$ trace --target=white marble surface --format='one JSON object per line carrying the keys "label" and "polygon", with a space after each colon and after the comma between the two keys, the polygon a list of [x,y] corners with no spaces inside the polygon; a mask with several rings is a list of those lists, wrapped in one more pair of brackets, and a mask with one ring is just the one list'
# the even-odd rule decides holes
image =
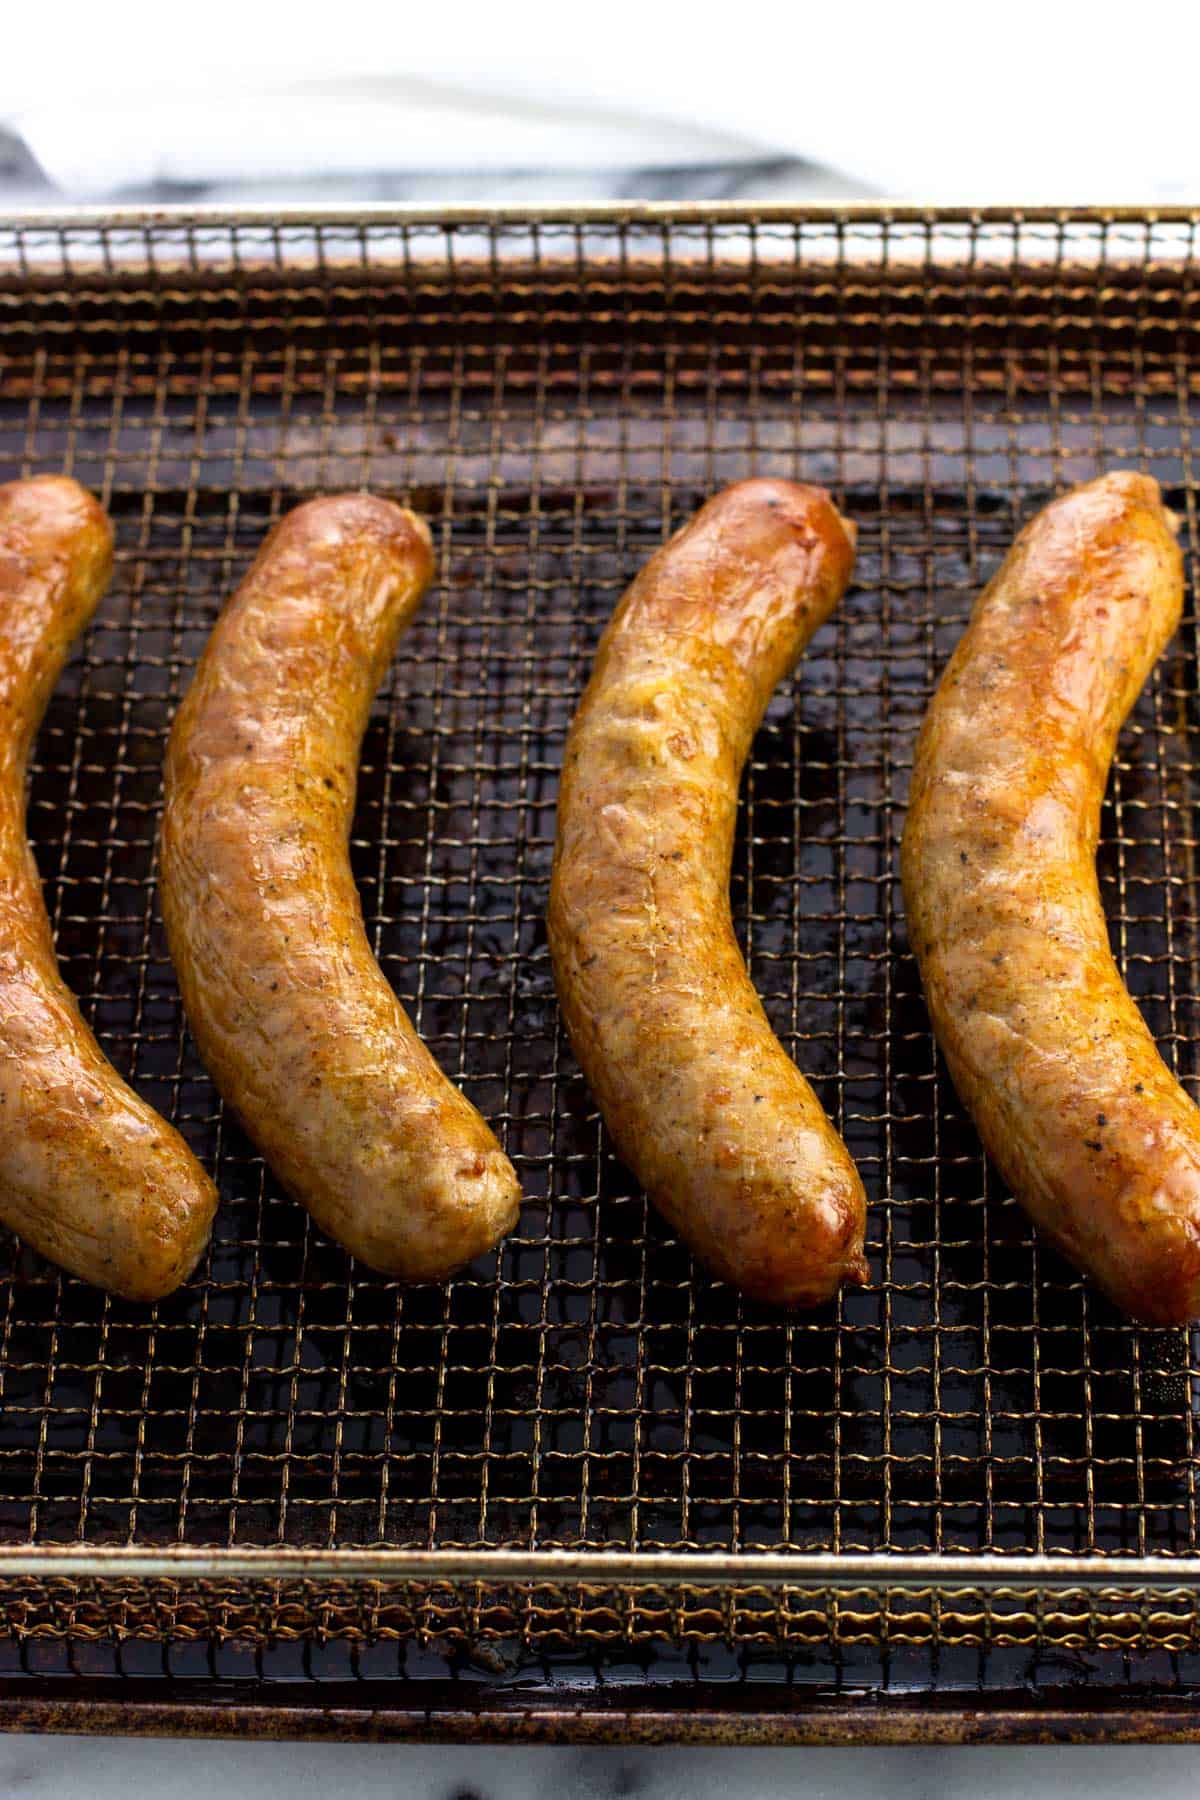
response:
{"label": "white marble surface", "polygon": [[635,1795],[638,1800],[784,1800],[886,1794],[889,1800],[1033,1800],[1040,1795],[1087,1795],[1089,1800],[1124,1800],[1151,1786],[1156,1800],[1182,1800],[1198,1792],[1197,1754],[1188,1747],[837,1750],[607,1749],[300,1745],[141,1741],[124,1745],[99,1739],[16,1736],[0,1739],[0,1794],[10,1800],[127,1800],[130,1794],[163,1793],[171,1800],[209,1800],[220,1792],[266,1800],[335,1800],[343,1794],[361,1800],[606,1800]]}
{"label": "white marble surface", "polygon": [[[633,158],[644,165],[654,143],[675,160],[685,137],[695,153],[699,133],[735,148],[822,162],[874,191],[935,201],[1142,201],[1192,198],[1200,175],[1194,92],[1200,13],[1193,0],[1158,0],[1144,55],[1121,53],[1120,41],[1076,7],[1012,0],[1000,11],[950,0],[862,0],[851,15],[838,6],[754,9],[725,29],[688,28],[675,7],[609,0],[600,14],[553,0],[464,0],[426,13],[415,31],[410,9],[366,0],[292,0],[282,31],[277,8],[208,0],[203,9],[162,6],[159,0],[109,0],[105,7],[72,8],[71,29],[55,33],[50,57],[42,8],[9,6],[0,69],[0,115],[22,119],[66,188],[196,172],[195,101],[221,98],[223,132],[207,160],[210,174],[257,152],[263,170],[291,160],[297,137],[312,140],[326,168],[379,118],[371,137],[406,144],[409,169],[457,154],[460,171],[504,154],[509,169],[551,165],[557,154],[548,139],[566,111],[572,167],[580,167],[587,131],[600,155],[612,137],[638,139]],[[303,83],[309,116],[334,83],[368,77],[378,92],[394,78],[425,84],[423,102],[325,132],[311,116],[299,132],[276,126],[251,91]],[[107,127],[96,131],[96,110],[108,105]]]}

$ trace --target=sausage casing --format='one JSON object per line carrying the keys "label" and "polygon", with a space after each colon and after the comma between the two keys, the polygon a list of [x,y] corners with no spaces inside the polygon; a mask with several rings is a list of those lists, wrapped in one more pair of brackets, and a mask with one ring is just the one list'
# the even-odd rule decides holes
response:
{"label": "sausage casing", "polygon": [[295,509],[269,535],[243,584],[220,617],[175,722],[168,748],[161,876],[164,918],[189,1022],[215,1082],[283,1183],[325,1230],[370,1267],[407,1280],[437,1279],[490,1247],[516,1220],[520,1195],[513,1169],[480,1115],[442,1073],[410,1023],[370,950],[348,852],[360,744],[374,693],[433,570],[428,529],[415,515],[382,498],[353,494],[317,499]]}
{"label": "sausage casing", "polygon": [[216,1189],[179,1135],[120,1079],[102,1053],[59,973],[36,866],[25,833],[25,772],[31,742],[67,655],[109,585],[114,538],[107,516],[94,498],[68,477],[44,477],[0,486],[0,1119],[0,1218],[61,1267],[121,1296],[148,1301],[168,1294],[190,1273],[207,1242],[217,1199]]}
{"label": "sausage casing", "polygon": [[1027,525],[980,599],[929,708],[917,746],[901,863],[905,908],[934,1029],[958,1092],[1012,1192],[1056,1246],[1134,1317],[1163,1324],[1192,1319],[1200,1309],[1200,1112],[1164,1064],[1111,956],[1095,867],[1102,798],[1120,727],[1181,615],[1182,562],[1171,518],[1152,479],[1123,471],[1081,486],[1047,507]]}
{"label": "sausage casing", "polygon": [[803,1305],[827,1299],[843,1280],[862,1281],[865,1196],[853,1163],[807,1082],[777,1041],[749,978],[733,931],[728,892],[740,771],[771,693],[841,596],[854,563],[853,534],[822,491],[782,481],[753,480],[717,494],[640,572],[603,635],[591,679],[571,728],[564,756],[548,926],[558,991],[571,1041],[621,1155],[669,1222],[711,1268],[750,1295],[772,1303]]}

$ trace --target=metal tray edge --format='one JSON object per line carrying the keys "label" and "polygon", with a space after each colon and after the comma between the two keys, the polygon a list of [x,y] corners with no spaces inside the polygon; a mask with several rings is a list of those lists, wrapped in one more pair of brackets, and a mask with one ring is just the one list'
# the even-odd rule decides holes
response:
{"label": "metal tray edge", "polygon": [[286,1739],[314,1741],[533,1744],[686,1744],[716,1746],[830,1746],[1157,1743],[1200,1743],[1200,1697],[1190,1693],[1080,1695],[1043,1701],[1018,1691],[973,1702],[964,1695],[881,1698],[870,1691],[811,1698],[791,1693],[776,1707],[755,1700],[731,1708],[728,1695],[687,1686],[666,1703],[661,1688],[622,1693],[598,1707],[594,1694],[573,1704],[559,1693],[477,1697],[464,1707],[462,1695],[424,1698],[417,1681],[406,1695],[379,1703],[320,1696],[299,1704],[214,1692],[210,1698],[100,1698],[92,1694],[19,1696],[0,1690],[0,1731],[153,1737]]}

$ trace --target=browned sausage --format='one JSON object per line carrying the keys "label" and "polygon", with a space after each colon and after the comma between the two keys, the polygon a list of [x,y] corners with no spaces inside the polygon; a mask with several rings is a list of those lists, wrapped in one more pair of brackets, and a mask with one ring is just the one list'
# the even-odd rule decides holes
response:
{"label": "browned sausage", "polygon": [[113,539],[109,519],[95,499],[70,478],[46,477],[0,486],[0,1218],[43,1254],[71,1272],[129,1299],[151,1300],[170,1293],[192,1270],[206,1243],[217,1202],[216,1189],[177,1133],[120,1080],[89,1031],[59,973],[35,863],[25,836],[25,773],[30,744],[72,644],[89,620],[111,578]]}
{"label": "browned sausage", "polygon": [[557,988],[573,1046],[622,1156],[669,1222],[713,1270],[754,1297],[791,1306],[828,1299],[842,1281],[862,1281],[865,1196],[854,1165],[808,1084],[779,1044],[751,984],[732,929],[728,891],[740,770],[771,694],[841,596],[853,567],[853,532],[822,491],[782,481],[754,480],[715,496],[642,570],[610,622],[568,739],[563,766],[548,924]]}
{"label": "browned sausage", "polygon": [[409,1280],[439,1278],[490,1247],[516,1220],[520,1195],[515,1173],[479,1114],[445,1077],[419,1039],[371,953],[348,855],[359,749],[373,696],[432,573],[432,551],[424,522],[390,501],[356,494],[313,500],[290,513],[265,541],[249,574],[219,620],[176,720],[168,749],[162,848],[162,900],[168,936],[191,1027],[213,1078],[280,1179],[325,1230],[372,1268]]}
{"label": "browned sausage", "polygon": [[1181,615],[1182,559],[1155,481],[1135,473],[1114,473],[1074,490],[1033,518],[982,595],[928,712],[917,747],[901,867],[909,933],[920,967],[933,1024],[956,1087],[1006,1182],[1051,1241],[1128,1312],[1149,1322],[1183,1322],[1200,1314],[1200,1112],[1163,1063],[1111,956],[1094,863],[1103,793],[1119,729]]}

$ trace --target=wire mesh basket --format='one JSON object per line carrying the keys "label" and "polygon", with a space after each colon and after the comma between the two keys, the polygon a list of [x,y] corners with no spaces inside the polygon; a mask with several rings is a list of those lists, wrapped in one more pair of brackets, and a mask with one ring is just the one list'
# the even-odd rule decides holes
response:
{"label": "wire mesh basket", "polygon": [[[1195,1341],[1130,1325],[1043,1243],[997,1181],[938,1061],[905,936],[896,862],[916,726],[975,595],[1028,515],[1064,485],[1116,465],[1148,469],[1182,517],[1190,594],[1198,542],[1191,417],[1200,382],[1195,215],[635,210],[580,214],[78,215],[0,220],[0,476],[65,469],[100,493],[118,527],[114,587],[54,698],[38,741],[29,820],[64,972],[116,1067],[175,1122],[218,1178],[223,1201],[210,1253],[185,1291],[151,1309],[106,1298],[6,1239],[0,1252],[0,1582],[10,1635],[0,1654],[0,1720],[178,1728],[370,1728],[694,1735],[962,1735],[1064,1728],[1186,1733],[1200,1660]],[[795,1318],[754,1307],[695,1267],[617,1162],[559,1025],[544,930],[559,754],[600,630],[639,564],[717,487],[757,471],[825,483],[860,528],[855,585],[770,709],[746,774],[733,882],[736,925],[771,1020],[841,1129],[868,1185],[870,1287]],[[222,1108],[187,1035],[161,929],[154,859],[165,730],[219,608],[279,513],[313,493],[364,485],[409,501],[432,522],[439,579],[401,648],[366,737],[352,850],[373,948],[433,1052],[500,1132],[528,1196],[519,1226],[498,1252],[442,1286],[405,1289],[354,1264],[287,1199]],[[1115,953],[1170,1065],[1198,1092],[1197,617],[1193,602],[1122,738],[1104,815],[1100,873]],[[1031,1725],[1012,1693],[1032,1681],[1049,1694]]]}

